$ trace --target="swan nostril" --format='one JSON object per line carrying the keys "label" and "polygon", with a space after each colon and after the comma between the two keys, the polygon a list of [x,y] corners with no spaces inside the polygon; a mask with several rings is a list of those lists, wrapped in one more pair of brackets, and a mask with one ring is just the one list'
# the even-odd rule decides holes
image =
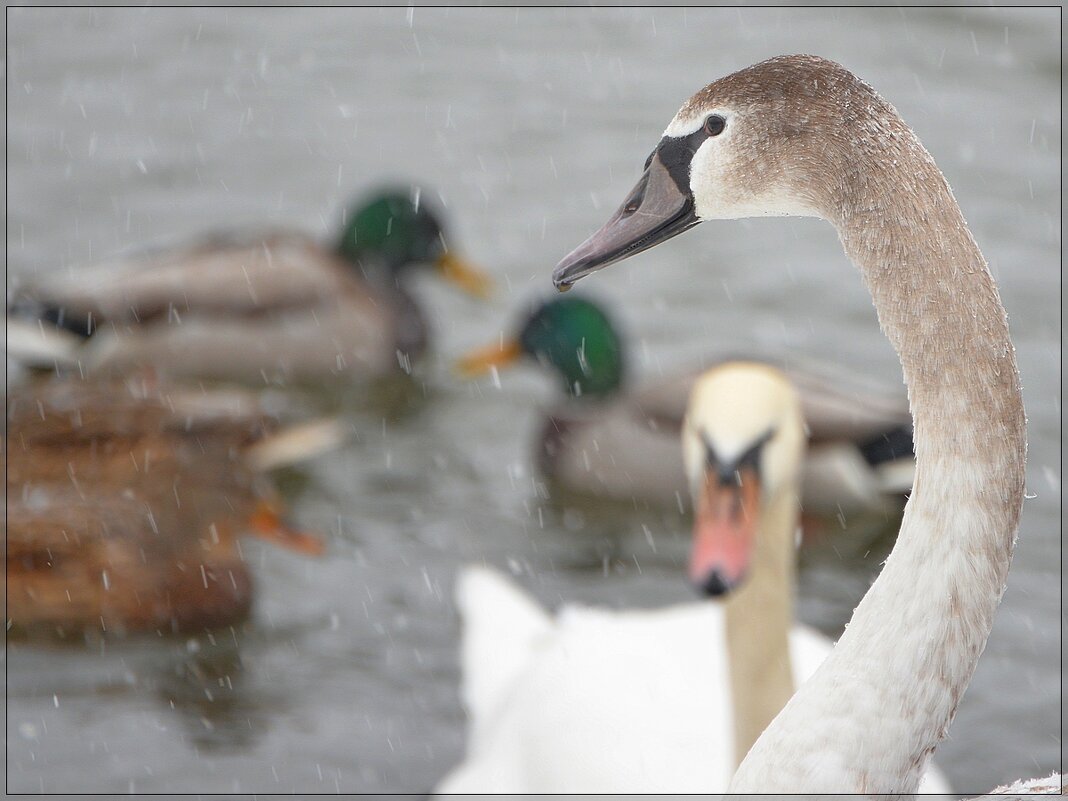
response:
{"label": "swan nostril", "polygon": [[644,183],[638,191],[631,195],[625,202],[621,210],[621,217],[628,217],[636,212],[641,206],[644,199],[645,188]]}
{"label": "swan nostril", "polygon": [[635,189],[625,201],[619,212],[620,218],[625,218],[634,214],[641,206],[644,200],[646,191],[648,184],[648,175],[647,171]]}

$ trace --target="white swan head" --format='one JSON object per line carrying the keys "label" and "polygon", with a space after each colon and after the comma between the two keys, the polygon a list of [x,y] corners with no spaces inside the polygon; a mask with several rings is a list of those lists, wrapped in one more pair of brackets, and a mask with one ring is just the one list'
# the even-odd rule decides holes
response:
{"label": "white swan head", "polygon": [[[725,594],[744,580],[759,536],[792,536],[794,531],[771,531],[762,524],[765,512],[775,499],[795,504],[800,469],[806,440],[798,393],[782,373],[766,365],[746,362],[731,362],[713,368],[700,377],[692,390],[682,432],[682,447],[695,510],[694,538],[689,569],[691,581],[709,595]],[[770,547],[792,547],[775,542]]]}
{"label": "white swan head", "polygon": [[640,180],[611,220],[558,263],[552,280],[562,290],[590,273],[649,248],[706,220],[785,215],[833,218],[836,206],[850,193],[842,178],[856,172],[856,162],[870,152],[873,145],[891,142],[905,128],[890,106],[870,87],[836,63],[818,57],[797,55],[770,59],[713,82],[686,101],[647,160]]}

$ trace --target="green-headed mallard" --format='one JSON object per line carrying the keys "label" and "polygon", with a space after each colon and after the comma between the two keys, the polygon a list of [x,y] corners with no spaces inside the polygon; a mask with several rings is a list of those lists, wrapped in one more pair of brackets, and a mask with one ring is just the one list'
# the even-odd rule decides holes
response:
{"label": "green-headed mallard", "polygon": [[[677,445],[688,395],[699,370],[682,373],[631,389],[627,384],[623,339],[606,312],[592,300],[568,294],[538,304],[504,340],[467,356],[459,365],[462,373],[473,375],[529,357],[558,374],[564,396],[546,418],[536,449],[536,460],[543,474],[564,489],[605,498],[682,505],[687,497],[685,476]],[[802,477],[803,503],[807,513],[822,515],[872,508],[881,510],[888,501],[899,506],[911,482],[912,451],[907,399],[881,393],[869,384],[824,366],[793,359],[777,363],[799,392],[811,442]],[[737,356],[731,354],[707,360],[704,368]]]}
{"label": "green-headed mallard", "polygon": [[[427,324],[407,286],[410,274],[427,266],[477,296],[487,293],[490,281],[462,261],[447,243],[440,216],[416,191],[384,190],[355,205],[337,241],[326,247],[305,234],[286,230],[218,234],[191,245],[158,250],[34,280],[22,287],[14,298],[15,317],[38,316],[39,322],[21,340],[30,359],[49,367],[55,360],[80,363],[83,369],[125,372],[150,366],[165,374],[258,382],[313,382],[377,377],[408,370],[427,345]],[[57,336],[69,332],[65,346],[55,347]]]}

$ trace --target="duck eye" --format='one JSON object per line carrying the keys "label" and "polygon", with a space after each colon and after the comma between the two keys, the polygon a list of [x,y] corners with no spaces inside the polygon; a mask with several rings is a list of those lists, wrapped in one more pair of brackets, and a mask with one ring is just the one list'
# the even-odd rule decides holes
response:
{"label": "duck eye", "polygon": [[712,114],[705,120],[704,127],[705,133],[709,136],[717,136],[725,129],[726,121],[723,117],[717,114]]}

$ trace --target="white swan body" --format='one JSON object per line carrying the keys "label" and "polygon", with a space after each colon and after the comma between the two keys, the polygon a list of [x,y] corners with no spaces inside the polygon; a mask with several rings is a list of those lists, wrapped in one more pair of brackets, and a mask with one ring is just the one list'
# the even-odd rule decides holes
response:
{"label": "white swan body", "polygon": [[816,216],[831,221],[871,291],[881,325],[900,357],[914,420],[916,478],[895,548],[831,655],[754,743],[731,783],[730,792],[899,794],[914,792],[928,760],[947,731],[989,635],[1004,588],[1024,497],[1025,423],[1018,374],[1004,310],[986,264],[939,169],[891,105],[843,67],[815,56],[785,56],[760,63],[708,85],[682,106],[647,165],[645,176],[614,217],[558,265],[553,280],[561,287],[708,219],[781,214]]}
{"label": "white swan body", "polygon": [[[724,790],[735,768],[722,605],[710,602],[682,604],[662,609],[620,611],[567,605],[552,619],[530,597],[500,573],[486,568],[469,566],[458,579],[456,597],[464,622],[462,696],[469,715],[468,757],[436,789],[440,793],[704,793]],[[807,626],[795,625],[789,634],[794,680],[800,685],[831,652],[832,642]],[[920,792],[949,794],[945,778],[932,766],[921,785]]]}
{"label": "white swan body", "polygon": [[[439,793],[697,793],[723,791],[735,767],[723,606],[715,602],[687,603],[662,609],[621,611],[567,605],[552,619],[506,577],[485,568],[466,568],[458,580],[456,596],[463,619],[463,697],[469,716],[468,758],[438,786]],[[795,626],[790,633],[790,650],[796,683],[808,677],[831,651],[831,641],[806,626]],[[537,617],[513,615],[516,608],[536,609]],[[512,642],[502,644],[500,634],[505,632]]]}

